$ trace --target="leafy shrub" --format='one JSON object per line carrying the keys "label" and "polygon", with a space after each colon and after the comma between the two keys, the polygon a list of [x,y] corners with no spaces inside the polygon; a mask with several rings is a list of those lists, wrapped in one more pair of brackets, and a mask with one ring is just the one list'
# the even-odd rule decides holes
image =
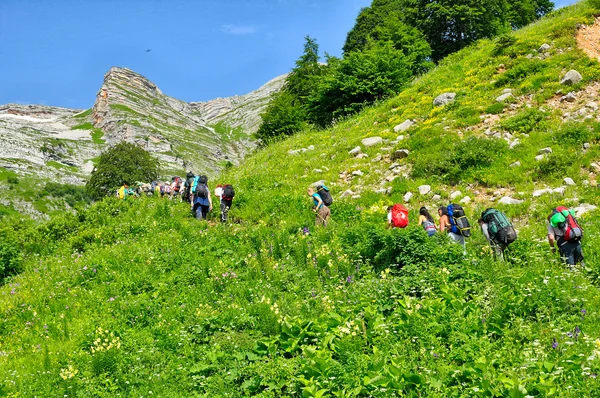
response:
{"label": "leafy shrub", "polygon": [[524,58],[524,59],[511,68],[510,68],[500,76],[498,78],[495,83],[495,87],[502,87],[508,85],[513,85],[531,75],[536,74],[542,71],[545,67],[541,60],[531,60]]}
{"label": "leafy shrub", "polygon": [[486,169],[493,166],[508,151],[508,146],[504,140],[470,137],[455,144],[448,145],[439,149],[428,151],[427,155],[419,156],[415,161],[412,173],[413,177],[417,177],[438,176],[441,180],[453,183],[458,183],[466,174],[477,179],[477,175],[473,176],[471,172]]}
{"label": "leafy shrub", "polygon": [[506,103],[497,102],[491,105],[486,108],[485,112],[489,114],[494,114],[494,115],[502,113],[506,105],[504,104]]}
{"label": "leafy shrub", "polygon": [[512,133],[530,133],[534,131],[544,130],[545,126],[546,114],[538,109],[534,108],[530,108],[508,119],[501,123],[502,128]]}
{"label": "leafy shrub", "polygon": [[0,233],[0,282],[10,275],[14,275],[19,271],[22,261],[22,257],[21,252],[15,239],[11,236],[9,231],[3,229]]}
{"label": "leafy shrub", "polygon": [[561,127],[557,133],[553,135],[553,140],[560,145],[581,145],[587,142],[589,142],[592,137],[592,133],[590,129],[587,125],[580,123],[576,123],[567,123],[561,126]]}
{"label": "leafy shrub", "polygon": [[12,185],[16,185],[19,184],[19,178],[15,176],[10,176],[7,178],[7,182]]}
{"label": "leafy shrub", "polygon": [[513,50],[511,52],[511,47],[516,44],[517,38],[510,34],[504,34],[497,39],[493,49],[492,54],[495,56],[507,55],[513,57],[516,55]]}
{"label": "leafy shrub", "polygon": [[555,152],[548,154],[545,158],[538,162],[535,168],[535,172],[538,178],[559,177],[567,175],[567,171],[572,164],[566,160],[569,158],[559,151],[560,152],[555,151]]}
{"label": "leafy shrub", "polygon": [[79,203],[90,203],[91,199],[84,187],[68,184],[63,184],[51,182],[47,182],[39,197],[50,196],[57,198],[64,198],[67,203],[72,207]]}
{"label": "leafy shrub", "polygon": [[159,161],[153,157],[145,150],[134,144],[122,142],[101,154],[99,158],[96,166],[86,186],[87,191],[92,198],[98,199],[107,195],[122,184],[131,184],[137,181],[148,182],[158,179]]}

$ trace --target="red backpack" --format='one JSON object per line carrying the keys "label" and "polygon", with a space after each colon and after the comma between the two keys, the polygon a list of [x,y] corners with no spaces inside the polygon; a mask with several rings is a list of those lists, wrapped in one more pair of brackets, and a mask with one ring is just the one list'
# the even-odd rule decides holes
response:
{"label": "red backpack", "polygon": [[583,231],[574,216],[576,212],[564,206],[559,206],[553,210],[552,216],[549,223],[554,227],[561,229],[564,232],[562,237],[564,241],[568,241],[575,242],[580,241],[583,237]]}
{"label": "red backpack", "polygon": [[408,224],[409,220],[408,219],[408,209],[401,204],[395,204],[392,208],[392,223],[393,227],[398,228],[405,228]]}

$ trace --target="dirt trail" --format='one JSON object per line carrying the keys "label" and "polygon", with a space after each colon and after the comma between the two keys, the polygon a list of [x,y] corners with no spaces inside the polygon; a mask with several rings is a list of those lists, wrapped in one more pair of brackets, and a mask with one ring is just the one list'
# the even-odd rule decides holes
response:
{"label": "dirt trail", "polygon": [[578,31],[576,37],[578,47],[582,49],[589,57],[595,59],[600,60],[600,18],[596,18],[594,24],[585,26],[581,26]]}

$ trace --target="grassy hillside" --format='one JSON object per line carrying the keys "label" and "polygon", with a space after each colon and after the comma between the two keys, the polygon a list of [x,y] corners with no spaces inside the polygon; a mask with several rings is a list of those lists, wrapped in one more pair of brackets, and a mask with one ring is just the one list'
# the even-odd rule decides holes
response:
{"label": "grassy hillside", "polygon": [[[231,225],[192,220],[186,205],[153,198],[119,202],[112,197],[76,214],[65,214],[40,225],[8,220],[0,228],[1,269],[16,267],[19,273],[7,278],[0,291],[0,395],[27,396],[369,397],[410,396],[454,397],[597,396],[600,366],[599,217],[591,211],[580,218],[586,232],[584,243],[585,267],[569,271],[547,248],[544,219],[554,205],[598,202],[594,163],[599,160],[597,115],[582,93],[595,85],[600,67],[575,47],[576,24],[593,23],[593,11],[583,4],[561,10],[507,39],[482,42],[453,56],[398,96],[326,131],[307,131],[263,150],[210,183],[231,182],[237,191]],[[476,232],[467,245],[468,255],[442,237],[430,239],[414,222],[420,204],[435,208],[457,191],[473,200],[466,206],[472,222],[483,209],[493,204],[513,217],[520,237],[511,247],[509,263],[495,263],[481,235]],[[323,178],[334,191],[333,222],[327,229],[315,228],[305,187]],[[409,202],[412,223],[407,230],[385,230],[385,206],[403,200],[408,191],[415,195]],[[569,69],[577,69],[585,79],[577,86],[561,86],[559,80]],[[432,99],[446,91],[457,92],[456,102],[434,109]],[[576,185],[534,197],[535,188],[562,188],[564,176],[572,178]],[[377,135],[389,141],[366,149],[361,139]],[[404,133],[393,133],[393,128],[408,118],[417,123]],[[514,96],[504,106],[495,100],[508,87]],[[389,155],[400,148],[409,150],[409,157],[392,161]],[[516,205],[494,204],[505,195],[524,201]],[[544,146],[554,151],[539,162],[533,159]],[[576,102],[560,102],[561,95],[576,92]],[[357,157],[347,153],[358,145],[368,157]],[[537,50],[544,42],[552,45],[540,60]],[[417,186],[431,184],[431,193],[419,195]],[[576,116],[585,107],[592,118]],[[485,134],[488,128],[502,138]],[[355,193],[339,198],[346,189]]]}

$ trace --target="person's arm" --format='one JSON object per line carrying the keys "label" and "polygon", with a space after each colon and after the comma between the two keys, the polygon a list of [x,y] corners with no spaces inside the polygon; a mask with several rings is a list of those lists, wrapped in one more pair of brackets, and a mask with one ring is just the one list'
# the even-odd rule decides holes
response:
{"label": "person's arm", "polygon": [[553,254],[556,250],[555,243],[556,243],[556,239],[553,228],[552,227],[549,223],[547,228],[548,230],[548,240],[551,251]]}
{"label": "person's arm", "polygon": [[424,221],[426,221],[425,215],[424,217],[421,213],[421,215],[419,215],[418,222],[418,226],[421,226]]}
{"label": "person's arm", "polygon": [[207,184],[207,196],[209,203],[209,211],[212,211],[213,207],[211,195],[210,189],[209,188]]}

